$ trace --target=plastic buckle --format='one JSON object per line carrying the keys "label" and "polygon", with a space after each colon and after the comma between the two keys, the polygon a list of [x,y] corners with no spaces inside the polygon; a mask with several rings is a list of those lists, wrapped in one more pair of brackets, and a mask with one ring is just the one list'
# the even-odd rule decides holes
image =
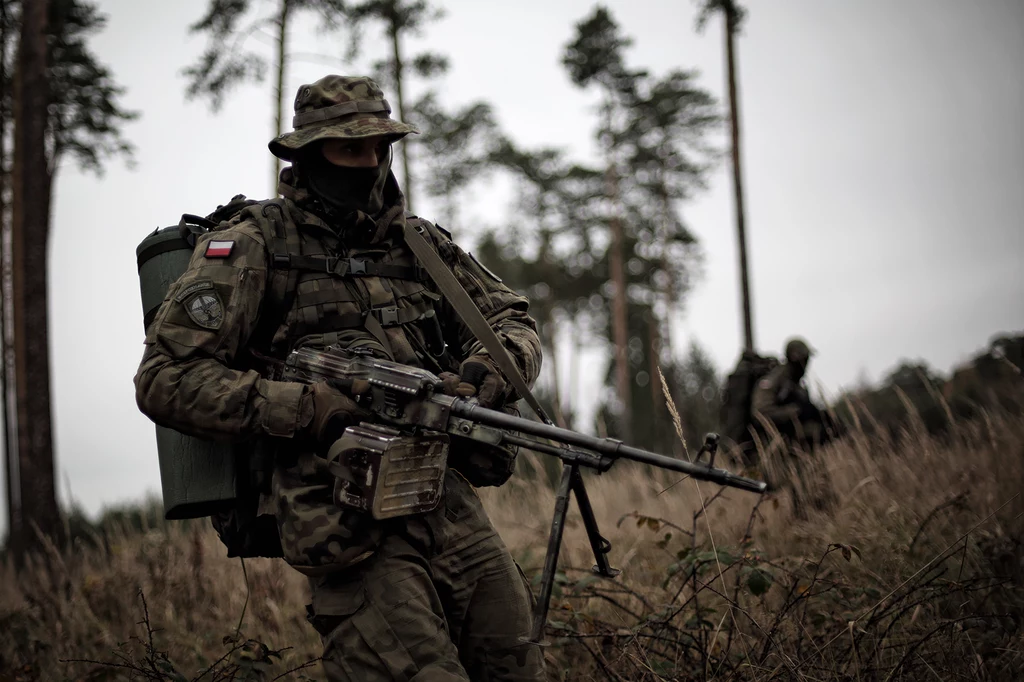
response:
{"label": "plastic buckle", "polygon": [[374,308],[373,311],[378,318],[382,326],[396,326],[399,322],[397,306],[390,306],[388,307]]}
{"label": "plastic buckle", "polygon": [[283,254],[275,253],[273,256],[272,264],[275,269],[290,269],[290,254]]}
{"label": "plastic buckle", "polygon": [[348,273],[353,274],[366,274],[366,260],[354,259],[348,259],[349,267]]}

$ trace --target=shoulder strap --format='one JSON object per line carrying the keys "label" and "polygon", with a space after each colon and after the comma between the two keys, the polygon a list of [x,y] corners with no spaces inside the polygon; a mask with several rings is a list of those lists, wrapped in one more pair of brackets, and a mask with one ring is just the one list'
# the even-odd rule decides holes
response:
{"label": "shoulder strap", "polygon": [[301,253],[301,244],[297,229],[289,228],[290,222],[285,215],[286,207],[282,205],[282,199],[263,201],[249,209],[265,240],[268,255],[267,280],[267,288],[254,337],[256,345],[269,352],[274,334],[293,304],[297,291],[299,271],[273,267],[275,259]]}
{"label": "shoulder strap", "polygon": [[506,349],[469,295],[424,236],[425,228],[421,220],[407,220],[404,232],[405,239],[412,251],[442,292],[448,299],[457,314],[478,339],[520,395],[528,404],[542,422],[550,425],[552,422],[532,393],[514,361]]}

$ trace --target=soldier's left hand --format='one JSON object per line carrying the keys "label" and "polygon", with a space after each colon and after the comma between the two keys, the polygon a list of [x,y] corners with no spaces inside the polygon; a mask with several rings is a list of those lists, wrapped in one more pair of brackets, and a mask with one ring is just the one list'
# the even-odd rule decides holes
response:
{"label": "soldier's left hand", "polygon": [[486,355],[476,355],[468,358],[461,364],[459,376],[449,372],[438,375],[442,382],[444,392],[449,395],[465,397],[476,397],[479,404],[483,407],[500,407],[504,402],[506,395],[506,381],[491,358]]}

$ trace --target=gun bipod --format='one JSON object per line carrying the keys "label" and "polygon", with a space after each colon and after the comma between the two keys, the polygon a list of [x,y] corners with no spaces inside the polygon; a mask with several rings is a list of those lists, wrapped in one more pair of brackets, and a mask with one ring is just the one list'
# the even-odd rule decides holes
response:
{"label": "gun bipod", "polygon": [[611,543],[600,534],[590,501],[582,477],[579,463],[564,463],[560,483],[556,495],[554,512],[541,582],[540,593],[534,615],[533,628],[529,641],[539,645],[545,645],[543,638],[555,576],[569,504],[570,495],[574,492],[596,562],[593,572],[604,577],[615,578],[621,571],[610,566],[607,556],[611,549]]}

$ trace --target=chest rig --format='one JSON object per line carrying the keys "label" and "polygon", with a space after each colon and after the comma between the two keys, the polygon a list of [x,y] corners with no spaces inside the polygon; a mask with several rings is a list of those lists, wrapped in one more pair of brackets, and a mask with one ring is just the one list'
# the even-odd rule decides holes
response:
{"label": "chest rig", "polygon": [[[376,243],[349,244],[326,224],[287,200],[280,199],[249,204],[230,222],[253,221],[259,225],[268,249],[267,293],[256,335],[273,358],[283,358],[293,349],[305,346],[365,349],[396,361],[437,371],[452,371],[459,363],[448,349],[440,315],[442,297],[435,290],[429,277],[400,237],[401,231]],[[412,216],[408,222],[425,226],[437,246],[437,228]]]}

